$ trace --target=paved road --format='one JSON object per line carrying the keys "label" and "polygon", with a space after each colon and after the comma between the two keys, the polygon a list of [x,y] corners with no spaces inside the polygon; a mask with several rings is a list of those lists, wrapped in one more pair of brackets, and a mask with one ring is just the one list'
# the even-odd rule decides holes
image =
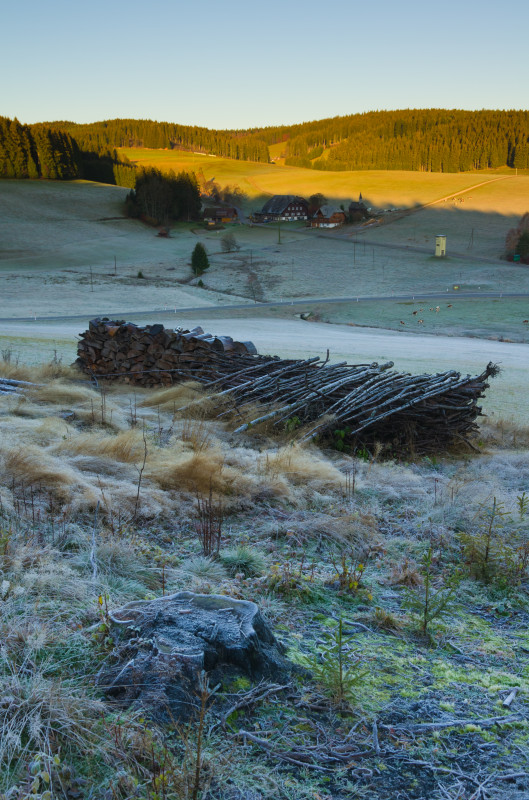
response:
{"label": "paved road", "polygon": [[[297,299],[289,301],[281,301],[259,302],[253,305],[248,303],[217,306],[212,305],[192,307],[176,307],[173,313],[225,311],[245,309],[249,310],[259,308],[289,306],[304,306],[318,304],[332,304],[364,302],[382,302],[436,300],[442,300],[458,298],[475,299],[508,298],[529,299],[529,293],[488,292],[448,291],[444,292],[408,294],[399,294],[372,296],[327,297]],[[0,323],[14,323],[40,321],[62,321],[86,319],[86,314],[74,315],[9,317],[0,317]],[[122,311],[103,311],[98,315],[116,319],[140,315],[167,313],[167,309],[158,308]]]}

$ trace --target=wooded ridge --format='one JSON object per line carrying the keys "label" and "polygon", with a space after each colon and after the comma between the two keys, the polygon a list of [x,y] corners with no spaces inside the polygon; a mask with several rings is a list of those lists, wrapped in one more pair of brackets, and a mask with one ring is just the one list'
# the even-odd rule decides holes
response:
{"label": "wooded ridge", "polygon": [[22,126],[18,121],[0,117],[0,177],[67,179],[79,177],[133,187],[136,171],[116,149],[122,147],[139,147],[177,149],[207,153],[233,159],[269,163],[269,145],[283,143],[287,165],[333,171],[366,169],[458,172],[506,167],[521,169],[529,169],[529,111],[414,109],[391,111],[377,111],[309,122],[296,125],[221,131],[148,120],[109,120],[87,124],[62,121]]}

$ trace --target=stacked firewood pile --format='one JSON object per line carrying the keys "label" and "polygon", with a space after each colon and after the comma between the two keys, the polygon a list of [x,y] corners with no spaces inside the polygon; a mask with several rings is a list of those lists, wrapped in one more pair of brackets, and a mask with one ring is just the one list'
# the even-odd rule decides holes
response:
{"label": "stacked firewood pile", "polygon": [[170,331],[157,324],[140,329],[133,324],[95,319],[78,345],[80,367],[97,379],[117,377],[146,386],[163,385],[190,379],[200,382],[215,399],[219,419],[234,411],[244,422],[234,431],[238,434],[264,422],[279,429],[294,431],[301,440],[324,439],[338,435],[341,445],[374,447],[378,442],[394,453],[439,451],[462,440],[470,445],[469,439],[477,429],[476,419],[482,413],[478,402],[488,387],[487,380],[500,371],[491,362],[479,376],[464,376],[453,370],[434,375],[412,375],[392,370],[393,362],[352,365],[345,362],[330,364],[317,357],[304,360],[289,360],[257,355],[252,343],[238,343],[229,338],[206,335],[201,329]]}
{"label": "stacked firewood pile", "polygon": [[82,370],[97,378],[108,378],[119,377],[130,383],[146,386],[169,385],[178,380],[193,378],[199,380],[201,372],[213,378],[218,376],[210,371],[211,362],[217,360],[221,363],[229,363],[235,356],[257,354],[252,342],[238,342],[227,336],[213,336],[199,327],[189,330],[178,329],[174,330],[164,328],[161,324],[140,327],[132,323],[97,318],[89,321],[89,329],[82,334],[78,346],[78,364]]}

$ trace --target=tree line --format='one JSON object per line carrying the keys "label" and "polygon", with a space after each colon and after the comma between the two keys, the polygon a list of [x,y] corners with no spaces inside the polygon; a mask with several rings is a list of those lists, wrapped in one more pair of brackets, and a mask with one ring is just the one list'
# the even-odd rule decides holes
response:
{"label": "tree line", "polygon": [[75,139],[66,131],[44,123],[23,126],[18,120],[0,117],[0,178],[69,180],[81,178],[128,187],[134,187],[136,179],[136,169],[123,157],[119,157],[116,151],[107,150],[99,152],[83,150]]}
{"label": "tree line", "polygon": [[221,131],[148,120],[111,120],[82,125],[66,121],[25,125],[0,116],[0,177],[67,179],[80,177],[134,188],[136,178],[135,168],[116,149],[125,146],[194,150],[239,160],[269,162],[269,145],[284,142],[288,164],[323,170],[393,169],[440,172],[459,172],[501,167],[529,169],[529,111],[472,111],[432,109],[370,112],[288,126]]}
{"label": "tree line", "polygon": [[269,159],[268,147],[265,141],[251,131],[226,130],[222,131],[195,126],[186,126],[173,123],[145,120],[116,119],[86,124],[80,124],[62,121],[52,124],[71,135],[83,150],[98,153],[122,147],[142,147],[156,149],[180,149],[207,153],[238,160],[248,160],[267,163]]}

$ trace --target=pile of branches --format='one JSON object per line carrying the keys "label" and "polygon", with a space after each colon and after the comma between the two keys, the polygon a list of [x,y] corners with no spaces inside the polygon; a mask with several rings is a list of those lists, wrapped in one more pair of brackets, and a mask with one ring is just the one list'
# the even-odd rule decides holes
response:
{"label": "pile of branches", "polygon": [[318,359],[270,364],[265,375],[247,376],[247,380],[228,380],[229,388],[224,389],[238,413],[255,408],[256,404],[271,408],[263,414],[253,415],[236,429],[237,434],[267,421],[275,426],[300,427],[299,439],[305,441],[340,434],[340,442],[357,446],[366,445],[372,447],[378,442],[400,453],[404,451],[428,452],[444,449],[461,440],[472,447],[470,439],[477,429],[476,419],[482,413],[478,401],[488,387],[487,379],[498,374],[498,367],[490,363],[480,375],[473,377],[452,371],[431,375],[413,375],[390,370],[394,363],[361,365],[329,364]]}
{"label": "pile of branches", "polygon": [[164,329],[161,325],[139,328],[129,323],[97,319],[91,321],[79,344],[79,365],[97,380],[118,378],[147,386],[168,385],[186,380],[198,381],[214,397],[219,418],[235,412],[242,422],[235,432],[242,433],[264,422],[281,430],[295,431],[301,441],[338,437],[342,446],[374,448],[378,444],[393,453],[440,451],[462,441],[472,447],[470,439],[477,430],[477,417],[482,413],[478,402],[488,387],[487,379],[498,374],[499,368],[490,363],[480,375],[473,377],[452,370],[434,375],[415,375],[393,371],[393,362],[352,365],[345,362],[330,364],[329,359],[285,360],[277,357],[257,355],[251,343],[236,343],[229,337],[215,337],[197,328],[190,331]]}

